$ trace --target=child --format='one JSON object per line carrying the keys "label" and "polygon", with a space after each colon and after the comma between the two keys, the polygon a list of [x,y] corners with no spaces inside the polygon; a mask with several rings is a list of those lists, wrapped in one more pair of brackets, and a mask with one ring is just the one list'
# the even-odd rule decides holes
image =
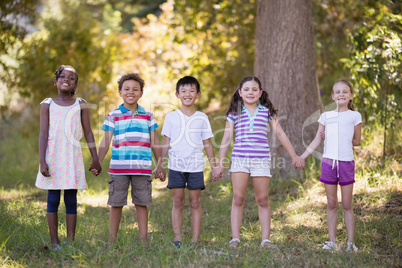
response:
{"label": "child", "polygon": [[323,156],[320,181],[324,183],[327,197],[327,217],[330,240],[323,248],[327,250],[332,250],[336,248],[337,206],[338,208],[337,189],[338,182],[341,189],[342,205],[348,237],[347,247],[347,251],[353,251],[357,252],[358,248],[354,244],[354,215],[352,207],[353,187],[355,171],[354,166],[353,146],[359,145],[361,138],[361,127],[362,119],[360,113],[354,110],[352,100],[354,96],[352,85],[348,81],[342,80],[338,80],[334,85],[332,91],[332,99],[336,102],[337,106],[336,110],[323,113],[318,120],[319,126],[317,133],[315,137],[301,157],[305,160],[320,145],[322,137],[320,133],[325,130],[324,152]]}
{"label": "child", "polygon": [[205,189],[203,173],[204,167],[204,155],[202,151],[204,148],[213,171],[216,167],[214,151],[210,139],[213,135],[208,118],[204,113],[195,110],[194,103],[201,96],[200,85],[196,78],[190,76],[186,76],[178,80],[176,87],[176,97],[181,100],[182,105],[180,109],[169,113],[166,115],[162,131],[163,138],[162,143],[162,162],[166,156],[169,149],[169,157],[168,168],[169,168],[167,188],[172,189],[173,200],[172,217],[172,223],[175,236],[173,243],[176,247],[180,247],[182,243],[182,237],[183,209],[185,201],[185,193],[184,188],[188,188],[189,203],[192,215],[192,226],[193,236],[190,245],[198,246],[202,220],[201,203],[201,190]]}
{"label": "child", "polygon": [[93,134],[91,129],[88,109],[85,100],[79,98],[73,99],[77,87],[78,79],[78,74],[73,67],[66,65],[62,65],[56,70],[54,84],[58,90],[58,95],[55,99],[47,98],[41,102],[39,151],[40,159],[40,171],[38,172],[35,185],[39,188],[48,190],[47,205],[47,218],[52,247],[55,250],[61,250],[60,243],[58,236],[58,208],[60,201],[61,188],[64,190],[64,199],[66,211],[67,238],[69,242],[73,240],[75,235],[77,211],[77,189],[87,189],[84,167],[80,141],[83,130],[93,160],[90,169],[97,170],[97,174],[101,172]]}
{"label": "child", "polygon": [[268,194],[270,174],[270,150],[267,137],[269,125],[278,139],[290,155],[292,159],[292,165],[304,165],[303,160],[297,156],[288,138],[282,129],[276,116],[277,112],[268,97],[268,93],[262,89],[261,83],[257,77],[253,76],[248,76],[242,80],[239,87],[231,98],[230,104],[226,114],[227,118],[226,126],[219,153],[219,165],[218,172],[223,178],[223,166],[225,158],[232,140],[234,130],[236,131],[235,142],[231,157],[232,162],[230,171],[232,179],[233,196],[231,216],[232,239],[229,243],[229,248],[237,248],[240,244],[240,231],[249,176],[252,178],[261,227],[262,237],[261,247],[275,247],[269,239],[270,233],[270,211]]}
{"label": "child", "polygon": [[99,152],[99,160],[101,165],[112,141],[112,157],[110,162],[109,171],[110,176],[109,185],[109,194],[108,205],[110,205],[109,230],[109,244],[115,242],[121,218],[123,206],[127,205],[127,198],[129,185],[131,184],[131,189],[132,201],[135,205],[141,241],[146,248],[149,247],[147,239],[148,223],[148,213],[147,206],[152,204],[152,157],[151,148],[157,161],[156,175],[164,182],[165,172],[161,166],[160,155],[159,140],[156,131],[158,126],[152,113],[139,105],[138,100],[143,96],[144,80],[137,74],[133,73],[129,73],[122,76],[118,82],[118,87],[119,93],[124,103],[116,109],[108,114],[102,127],[105,133],[100,145]]}

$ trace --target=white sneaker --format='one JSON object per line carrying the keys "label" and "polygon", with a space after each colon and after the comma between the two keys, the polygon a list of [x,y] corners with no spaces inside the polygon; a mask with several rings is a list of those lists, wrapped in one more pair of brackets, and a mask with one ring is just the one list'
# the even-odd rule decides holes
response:
{"label": "white sneaker", "polygon": [[353,242],[347,242],[347,247],[346,252],[352,252],[350,251],[357,252],[358,252],[358,249]]}
{"label": "white sneaker", "polygon": [[331,241],[325,241],[325,245],[326,244],[323,248],[325,250],[335,250],[336,248],[336,243]]}

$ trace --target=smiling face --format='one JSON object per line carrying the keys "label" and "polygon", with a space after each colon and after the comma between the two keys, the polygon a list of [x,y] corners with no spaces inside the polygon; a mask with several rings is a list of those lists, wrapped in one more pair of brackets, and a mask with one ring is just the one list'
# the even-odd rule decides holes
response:
{"label": "smiling face", "polygon": [[196,85],[192,84],[187,84],[180,86],[178,92],[176,92],[176,97],[181,100],[182,106],[190,107],[193,106],[197,98],[199,98],[201,94],[201,92],[198,92],[197,94],[197,90]]}
{"label": "smiling face", "polygon": [[126,80],[122,85],[122,87],[120,91],[119,89],[119,94],[122,98],[124,102],[125,106],[130,106],[136,104],[137,104],[138,100],[142,97],[143,93],[143,91],[141,91],[141,88],[140,83],[134,80]]}
{"label": "smiling face", "polygon": [[75,70],[71,68],[67,67],[63,69],[63,70],[58,77],[54,84],[58,89],[61,93],[69,93],[69,94],[76,89],[77,85],[77,75]]}
{"label": "smiling face", "polygon": [[332,98],[336,103],[338,107],[347,107],[349,102],[349,101],[353,99],[354,95],[348,85],[340,82],[334,85],[332,92]]}
{"label": "smiling face", "polygon": [[262,91],[257,82],[253,80],[244,83],[239,91],[239,94],[242,99],[244,104],[248,104],[252,105],[257,103],[258,102],[260,97],[261,97]]}

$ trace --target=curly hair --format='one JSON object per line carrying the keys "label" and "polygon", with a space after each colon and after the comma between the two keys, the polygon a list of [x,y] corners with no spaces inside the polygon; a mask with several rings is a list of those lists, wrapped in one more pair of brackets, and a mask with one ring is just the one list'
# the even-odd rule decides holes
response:
{"label": "curly hair", "polygon": [[118,90],[121,91],[122,87],[124,82],[128,80],[132,80],[136,81],[140,84],[141,90],[142,92],[145,84],[145,83],[143,79],[142,79],[138,73],[126,73],[128,74],[124,74],[118,81]]}
{"label": "curly hair", "polygon": [[262,90],[262,94],[260,98],[259,99],[259,103],[263,106],[267,107],[268,108],[270,113],[273,117],[277,115],[277,111],[270,100],[267,91],[263,90],[261,84],[260,80],[255,76],[248,76],[244,78],[243,78],[238,88],[234,94],[232,95],[228,109],[226,113],[227,117],[230,113],[240,115],[241,113],[242,106],[243,102],[241,97],[239,93],[239,90],[243,87],[244,83],[248,82],[249,81],[254,81],[258,84],[260,89]]}
{"label": "curly hair", "polygon": [[[77,85],[79,76],[77,72],[74,67],[73,67],[69,65],[61,65],[56,71],[54,77],[55,80],[53,81],[55,82],[57,81],[64,69],[68,68],[74,70],[74,71],[76,75],[76,83]],[[73,95],[74,96],[76,90],[75,89],[70,93],[72,98]]]}

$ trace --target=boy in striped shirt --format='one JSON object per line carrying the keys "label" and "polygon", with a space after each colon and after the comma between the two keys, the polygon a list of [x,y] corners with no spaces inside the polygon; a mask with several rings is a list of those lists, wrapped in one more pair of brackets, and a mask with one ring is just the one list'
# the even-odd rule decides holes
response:
{"label": "boy in striped shirt", "polygon": [[119,94],[124,102],[116,109],[108,114],[102,127],[105,132],[99,148],[99,158],[101,165],[112,141],[112,157],[110,162],[109,171],[110,176],[109,183],[109,192],[108,205],[110,205],[109,230],[109,244],[115,242],[120,222],[123,206],[127,205],[127,198],[129,185],[131,184],[131,189],[132,201],[135,205],[141,241],[145,247],[149,247],[147,239],[148,223],[148,213],[147,206],[152,204],[152,151],[157,161],[156,176],[165,181],[165,172],[162,167],[160,159],[160,153],[159,140],[157,136],[156,130],[158,126],[152,113],[139,105],[138,100],[143,96],[144,80],[137,74],[133,73],[129,73],[122,76],[118,82],[119,90]]}

